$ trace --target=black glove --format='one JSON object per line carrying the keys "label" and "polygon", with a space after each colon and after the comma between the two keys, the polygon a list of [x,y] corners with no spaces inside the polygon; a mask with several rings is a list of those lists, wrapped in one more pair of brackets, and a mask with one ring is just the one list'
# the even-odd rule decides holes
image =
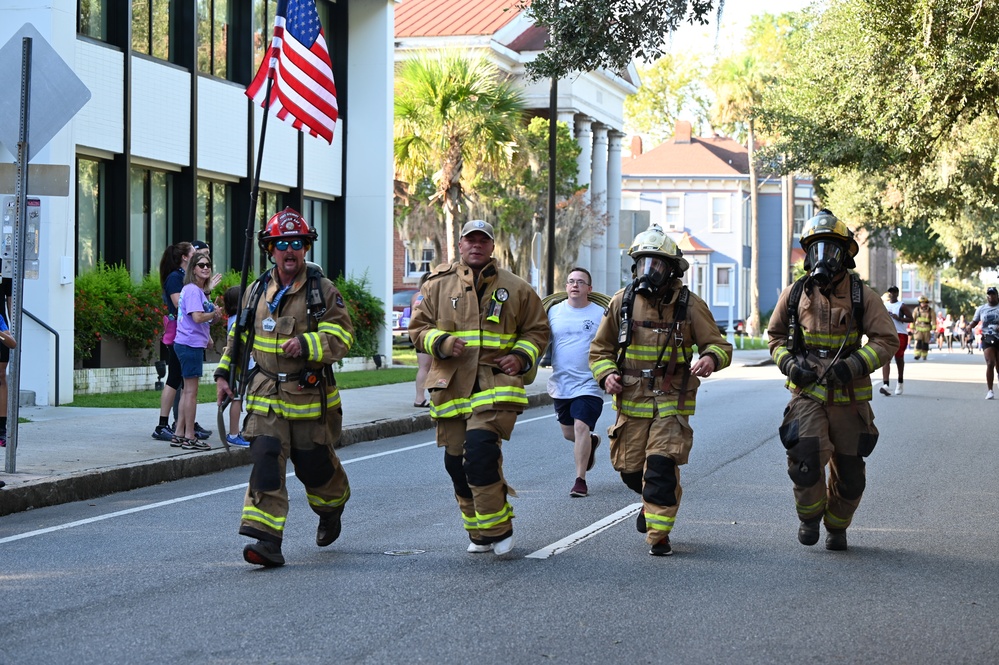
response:
{"label": "black glove", "polygon": [[807,365],[802,365],[796,362],[791,355],[786,355],[781,361],[779,368],[795,385],[801,387],[813,384],[818,381],[818,375]]}
{"label": "black glove", "polygon": [[854,354],[835,363],[830,369],[830,379],[841,385],[845,385],[851,382],[863,373],[864,365],[863,361]]}

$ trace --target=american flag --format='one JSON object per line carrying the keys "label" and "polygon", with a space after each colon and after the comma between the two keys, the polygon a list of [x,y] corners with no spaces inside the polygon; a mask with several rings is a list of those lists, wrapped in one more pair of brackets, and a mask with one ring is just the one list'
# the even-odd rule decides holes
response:
{"label": "american flag", "polygon": [[332,67],[322,26],[313,0],[278,0],[273,39],[258,72],[246,91],[246,95],[262,106],[266,105],[266,79],[273,78],[270,107],[277,111],[278,118],[291,123],[296,128],[332,142],[338,110]]}

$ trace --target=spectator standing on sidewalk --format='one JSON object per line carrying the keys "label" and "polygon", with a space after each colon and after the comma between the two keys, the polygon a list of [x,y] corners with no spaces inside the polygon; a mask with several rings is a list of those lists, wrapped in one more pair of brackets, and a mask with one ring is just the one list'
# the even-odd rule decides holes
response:
{"label": "spectator standing on sidewalk", "polygon": [[[792,481],[796,512],[800,522],[797,536],[800,543],[809,546],[818,543],[820,523],[824,521],[827,530],[826,549],[847,550],[847,530],[860,503],[866,486],[866,459],[873,451],[879,437],[870,403],[873,395],[870,373],[887,363],[900,345],[897,330],[876,293],[846,269],[855,267],[854,258],[860,250],[852,232],[826,208],[805,223],[800,239],[807,274],[782,292],[769,322],[769,347],[775,363],[787,378],[786,386],[792,395],[779,430],[780,440],[786,450],[788,474]],[[827,485],[825,468],[830,467]]]}
{"label": "spectator standing on sidewalk", "polygon": [[970,324],[973,330],[980,322],[982,327],[982,347],[986,365],[986,378],[988,390],[986,396],[987,401],[994,399],[994,378],[997,355],[999,351],[999,290],[994,286],[987,289],[987,303],[978,307]]}
{"label": "spectator standing on sidewalk", "polygon": [[536,364],[551,335],[541,300],[528,283],[512,273],[497,266],[493,258],[494,232],[492,225],[482,220],[472,220],[463,225],[458,246],[460,260],[436,267],[422,287],[423,299],[412,313],[408,332],[415,347],[429,353],[433,359],[428,380],[438,448],[444,447],[444,468],[452,480],[455,496],[470,543],[466,552],[506,554],[514,547],[513,509],[507,498],[512,493],[503,474],[501,442],[510,439],[518,416],[528,406],[522,375]]}
{"label": "spectator standing on sidewalk", "polygon": [[[898,372],[898,380],[894,394],[903,395],[904,369],[905,362],[904,356],[908,343],[908,324],[913,321],[912,314],[907,305],[898,299],[899,289],[893,285],[887,290],[888,300],[885,305],[898,335],[899,345],[894,357]],[[880,394],[887,396],[891,395],[889,384],[890,378],[891,358],[882,366],[882,385],[879,390]]]}
{"label": "spectator standing on sidewalk", "polygon": [[178,305],[188,263],[194,252],[193,244],[186,242],[180,242],[166,248],[161,258],[159,270],[163,301],[167,308],[167,314],[164,318],[164,331],[162,341],[167,351],[167,376],[161,395],[159,421],[152,434],[152,438],[164,441],[171,441],[175,434],[169,423],[170,412],[183,382],[180,365],[174,350],[177,322]]}
{"label": "spectator standing on sidewalk", "polygon": [[354,340],[354,330],[342,295],[317,267],[308,266],[305,257],[318,235],[298,212],[288,207],[271,217],[258,235],[258,245],[275,267],[265,272],[244,293],[242,307],[250,312],[239,355],[234,357],[234,336],[230,336],[215,374],[218,404],[234,395],[229,384],[231,366],[242,366],[243,355],[252,349],[256,367],[246,378],[244,436],[249,441],[253,466],[244,499],[239,534],[256,540],[243,548],[243,560],[254,565],[277,568],[286,562],[281,550],[289,507],[286,473],[287,460],[293,461],[296,476],[304,486],[308,505],[319,518],[315,541],[318,547],[329,547],[341,534],[341,515],[350,496],[348,478],[334,449],[342,430],[341,400],[331,366],[346,356]]}
{"label": "spectator standing on sidewalk", "polygon": [[210,325],[221,318],[222,311],[209,301],[205,291],[212,278],[212,264],[208,253],[199,251],[194,253],[190,261],[179,300],[177,330],[174,347],[179,362],[184,383],[181,397],[176,430],[170,445],[188,450],[209,450],[211,445],[196,436],[195,427],[198,388],[203,372],[204,352],[211,342]]}
{"label": "spectator standing on sidewalk", "polygon": [[576,478],[570,492],[571,497],[587,497],[586,472],[594,468],[595,452],[601,439],[594,431],[603,408],[603,392],[589,368],[588,361],[589,348],[604,313],[604,308],[587,298],[592,291],[591,274],[584,268],[574,266],[569,273],[566,284],[567,299],[551,307],[547,312],[551,333],[551,364],[553,372],[548,382],[548,393],[554,398],[554,407],[564,438],[574,443],[574,455]]}
{"label": "spectator standing on sidewalk", "polygon": [[[225,440],[231,445],[239,447],[248,447],[249,443],[242,437],[239,424],[239,419],[241,414],[242,396],[235,395],[229,403],[229,430]],[[222,296],[222,306],[228,319],[227,330],[227,337],[231,336],[236,323],[239,306],[240,286],[234,286],[227,289]],[[255,365],[251,351],[249,370],[253,369]]]}
{"label": "spectator standing on sidewalk", "polygon": [[10,356],[10,350],[16,346],[13,336],[9,331],[8,320],[10,322],[13,279],[0,277],[0,298],[2,298],[2,313],[0,317],[2,324],[1,330],[6,332],[0,333],[3,342],[0,346],[0,447],[6,447],[7,429],[7,409],[8,391],[7,368]]}

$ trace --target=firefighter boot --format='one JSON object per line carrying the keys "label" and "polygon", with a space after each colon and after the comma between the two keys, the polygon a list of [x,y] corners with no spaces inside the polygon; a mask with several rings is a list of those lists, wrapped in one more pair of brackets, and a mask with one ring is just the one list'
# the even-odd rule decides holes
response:
{"label": "firefighter boot", "polygon": [[266,567],[276,567],[284,565],[285,560],[281,551],[281,547],[280,543],[259,540],[255,543],[249,544],[244,547],[243,552],[244,560],[249,563]]}
{"label": "firefighter boot", "polygon": [[798,532],[798,539],[801,544],[808,546],[815,545],[819,539],[819,525],[822,518],[817,518],[809,521],[801,520]]}
{"label": "firefighter boot", "polygon": [[330,545],[339,537],[341,530],[341,510],[330,513],[324,513],[320,515],[316,536],[316,544],[320,547],[325,547]]}
{"label": "firefighter boot", "polygon": [[826,549],[837,551],[844,551],[848,549],[847,542],[846,529],[838,530],[827,529],[827,536],[825,542]]}

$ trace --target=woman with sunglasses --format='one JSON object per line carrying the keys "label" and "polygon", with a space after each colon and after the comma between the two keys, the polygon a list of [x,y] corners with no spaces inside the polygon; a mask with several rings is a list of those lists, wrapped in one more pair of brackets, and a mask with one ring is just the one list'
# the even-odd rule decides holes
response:
{"label": "woman with sunglasses", "polygon": [[198,386],[203,372],[204,351],[210,343],[210,325],[221,317],[221,311],[210,302],[206,295],[213,277],[211,259],[207,253],[197,251],[190,260],[178,304],[178,317],[174,351],[180,364],[183,383],[176,430],[170,446],[191,450],[209,450],[211,445],[195,436],[195,425]]}

